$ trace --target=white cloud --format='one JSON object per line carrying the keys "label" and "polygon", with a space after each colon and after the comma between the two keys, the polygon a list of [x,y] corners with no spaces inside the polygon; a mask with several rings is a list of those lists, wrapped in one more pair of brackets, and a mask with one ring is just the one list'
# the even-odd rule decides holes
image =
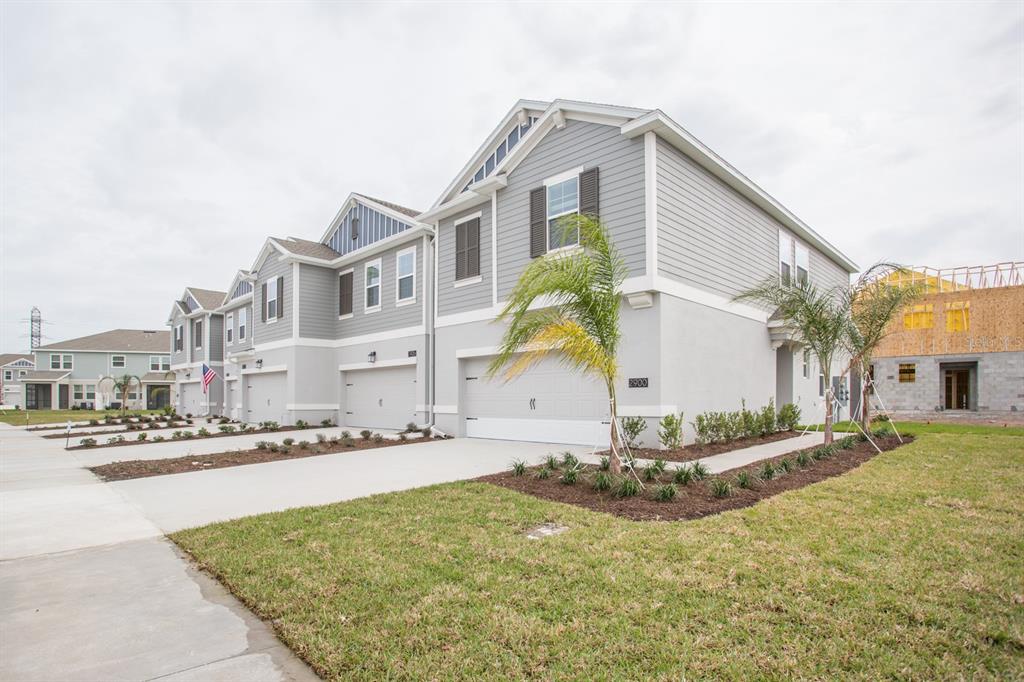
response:
{"label": "white cloud", "polygon": [[46,333],[56,340],[120,326],[160,328],[174,296],[186,285],[225,288],[236,268],[248,266],[267,234],[318,237],[346,194],[353,190],[427,208],[515,99],[564,97],[663,109],[863,265],[881,258],[941,266],[1024,259],[1024,116],[1024,11],[1019,3],[781,4],[680,5],[654,4],[238,4],[3,3],[2,245],[0,283],[1,349],[26,347],[24,318],[35,304],[52,323]]}

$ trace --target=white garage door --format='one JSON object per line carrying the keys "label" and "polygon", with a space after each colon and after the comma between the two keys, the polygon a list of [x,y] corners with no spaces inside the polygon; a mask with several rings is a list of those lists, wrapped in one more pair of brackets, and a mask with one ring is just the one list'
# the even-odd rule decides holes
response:
{"label": "white garage door", "polygon": [[225,400],[225,404],[224,415],[235,419],[239,418],[237,406],[238,400],[238,386],[239,382],[235,380],[224,382]]}
{"label": "white garage door", "polygon": [[207,408],[199,403],[206,402],[206,397],[203,393],[201,383],[197,382],[180,384],[178,411],[181,415],[200,415],[205,414]]}
{"label": "white garage door", "polygon": [[255,374],[243,376],[242,380],[245,384],[247,412],[246,421],[250,423],[257,423],[265,421],[275,421],[281,424],[286,424],[285,404],[287,389],[287,372],[275,372],[262,375]]}
{"label": "white garage door", "polygon": [[416,404],[416,366],[404,366],[350,371],[345,372],[344,378],[346,390],[345,421],[348,426],[366,428],[403,429],[408,423],[417,421]]}
{"label": "white garage door", "polygon": [[500,375],[488,380],[486,370],[491,358],[475,358],[464,361],[464,383],[462,412],[466,418],[466,436],[473,437],[588,445],[606,445],[608,440],[608,399],[606,390],[601,382],[564,368],[554,357],[546,359],[516,379],[506,383]]}

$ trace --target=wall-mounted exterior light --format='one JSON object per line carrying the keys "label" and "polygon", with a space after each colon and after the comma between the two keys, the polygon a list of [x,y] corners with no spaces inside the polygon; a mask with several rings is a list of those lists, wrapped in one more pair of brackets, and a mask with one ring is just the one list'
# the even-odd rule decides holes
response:
{"label": "wall-mounted exterior light", "polygon": [[376,362],[377,355],[375,350],[368,353],[367,359],[368,363],[372,364]]}

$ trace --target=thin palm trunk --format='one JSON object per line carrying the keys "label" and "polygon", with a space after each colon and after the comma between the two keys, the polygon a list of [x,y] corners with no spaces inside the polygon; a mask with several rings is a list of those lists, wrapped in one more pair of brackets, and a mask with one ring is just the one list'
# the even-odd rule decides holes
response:
{"label": "thin palm trunk", "polygon": [[607,381],[606,384],[609,395],[610,415],[609,468],[613,474],[619,474],[621,471],[621,458],[618,453],[618,449],[622,441],[619,431],[617,412],[616,394],[613,381]]}

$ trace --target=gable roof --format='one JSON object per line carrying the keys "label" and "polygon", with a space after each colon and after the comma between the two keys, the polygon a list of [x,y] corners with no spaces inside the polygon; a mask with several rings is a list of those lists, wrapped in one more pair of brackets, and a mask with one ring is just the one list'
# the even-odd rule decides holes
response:
{"label": "gable roof", "polygon": [[238,296],[232,296],[241,282],[246,281],[251,285],[252,283],[252,274],[247,270],[239,269],[236,273],[231,281],[221,302],[221,308],[234,300],[250,294],[241,294]]}
{"label": "gable roof", "polygon": [[0,354],[0,366],[4,366],[20,360],[25,360],[34,363],[34,356],[30,354],[23,354],[14,353],[10,354]]}
{"label": "gable roof", "polygon": [[220,306],[227,292],[213,290],[201,289],[193,287],[188,287],[186,291],[191,294],[203,309],[207,310],[211,310]]}
{"label": "gable roof", "polygon": [[[856,272],[859,266],[776,200],[674,121],[658,109],[642,109],[559,99],[551,102],[519,100],[459,174],[449,185],[431,209],[418,216],[419,221],[428,222],[481,201],[507,184],[507,174],[516,168],[549,131],[563,126],[566,118],[618,126],[622,135],[631,138],[653,132],[760,208],[789,230],[821,251],[849,272]],[[522,136],[520,140],[481,182],[470,184],[466,193],[462,191],[483,159],[487,159],[493,144],[500,144],[500,138],[515,120],[534,113],[542,105],[544,111]]]}
{"label": "gable roof", "polygon": [[326,243],[355,203],[359,203],[382,214],[387,215],[397,221],[414,227],[420,223],[416,219],[422,212],[395,203],[374,198],[353,191],[346,198],[325,229],[320,239],[320,243]]}
{"label": "gable roof", "polygon": [[409,208],[395,203],[371,197],[367,195],[357,193],[353,193],[354,195],[388,208],[392,209],[409,217],[414,218],[423,212],[418,210]]}
{"label": "gable roof", "polygon": [[285,239],[272,237],[271,240],[288,252],[293,254],[327,260],[332,260],[342,255],[329,246],[320,242],[316,242],[292,237]]}
{"label": "gable roof", "polygon": [[45,345],[37,348],[37,351],[60,350],[115,352],[137,352],[168,353],[170,348],[170,331],[126,329],[116,329],[91,335]]}

